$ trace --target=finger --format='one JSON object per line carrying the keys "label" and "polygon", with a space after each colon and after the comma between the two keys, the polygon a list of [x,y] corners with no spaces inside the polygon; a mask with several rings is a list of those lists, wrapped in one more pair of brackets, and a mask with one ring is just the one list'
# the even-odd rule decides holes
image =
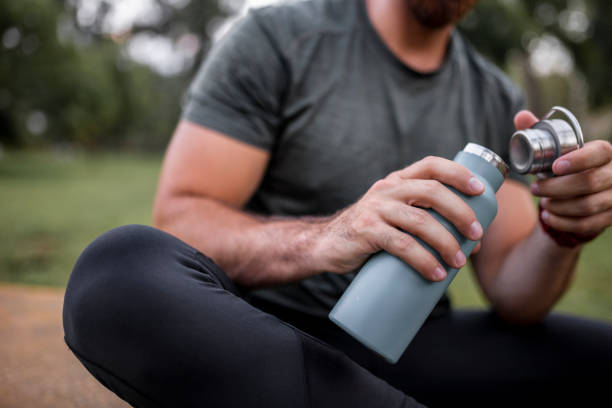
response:
{"label": "finger", "polygon": [[479,252],[481,248],[481,243],[479,240],[478,242],[473,250],[472,249],[471,255],[473,255]]}
{"label": "finger", "polygon": [[462,165],[447,159],[433,156],[429,156],[402,170],[390,174],[390,177],[398,177],[405,180],[416,179],[433,179],[445,184],[449,185],[466,194],[471,195],[480,195],[484,190],[484,186],[481,181],[470,172],[467,168]]}
{"label": "finger", "polygon": [[472,240],[479,240],[483,232],[482,227],[478,221],[473,210],[456,194],[436,180],[408,180],[395,186],[394,188],[389,190],[389,194],[401,201],[409,205],[433,209],[457,228],[460,233]]}
{"label": "finger", "polygon": [[563,175],[575,173],[594,168],[599,167],[612,161],[612,146],[608,141],[600,140],[596,140],[585,144],[582,148],[568,153],[556,159],[553,163],[552,169],[555,175]]}
{"label": "finger", "polygon": [[581,234],[596,234],[602,231],[606,228],[612,225],[612,210],[608,210],[597,214],[586,217],[573,217],[559,216],[551,213],[547,210],[543,210],[541,215],[543,222],[555,229],[561,231],[566,231]]}
{"label": "finger", "polygon": [[379,231],[377,243],[380,248],[398,257],[411,266],[426,279],[433,281],[440,281],[447,277],[443,266],[438,262],[436,258],[412,237],[408,234],[390,226],[386,225]]}
{"label": "finger", "polygon": [[564,200],[552,200],[549,198],[544,198],[540,201],[543,208],[554,214],[562,216],[571,216],[575,217],[580,216],[587,216],[596,214],[612,208],[612,190],[608,189],[601,192]]}
{"label": "finger", "polygon": [[514,120],[514,125],[517,130],[521,130],[526,129],[534,125],[534,124],[540,120],[531,112],[527,110],[521,110],[515,115]]}
{"label": "finger", "polygon": [[572,174],[534,181],[531,186],[531,191],[535,196],[548,197],[555,199],[567,199],[600,192],[612,187],[612,166],[601,166],[601,167],[584,171],[576,174]]}
{"label": "finger", "polygon": [[407,205],[399,202],[391,202],[382,214],[382,218],[390,224],[418,237],[429,245],[432,249],[438,253],[447,264],[456,268],[460,268],[465,265],[466,259],[464,255],[461,251],[458,243],[451,233],[447,230],[425,210]]}

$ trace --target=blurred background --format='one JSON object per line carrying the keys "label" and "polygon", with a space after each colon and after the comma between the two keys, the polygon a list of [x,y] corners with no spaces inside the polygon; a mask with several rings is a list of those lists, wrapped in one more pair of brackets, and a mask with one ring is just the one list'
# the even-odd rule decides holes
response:
{"label": "blurred background", "polygon": [[[106,230],[127,223],[150,224],[152,200],[163,152],[178,119],[185,90],[207,50],[248,7],[268,4],[276,1],[210,0],[22,0],[0,2],[0,283],[56,287],[60,296],[76,258],[87,243]],[[530,109],[540,116],[555,104],[567,106],[579,116],[588,139],[612,139],[612,2],[601,0],[485,0],[463,20],[460,28],[482,53],[497,64],[525,89]],[[585,249],[572,290],[562,300],[556,310],[612,321],[612,230],[608,232]],[[484,307],[482,296],[475,287],[470,273],[462,273],[451,287],[452,300],[459,306]]]}

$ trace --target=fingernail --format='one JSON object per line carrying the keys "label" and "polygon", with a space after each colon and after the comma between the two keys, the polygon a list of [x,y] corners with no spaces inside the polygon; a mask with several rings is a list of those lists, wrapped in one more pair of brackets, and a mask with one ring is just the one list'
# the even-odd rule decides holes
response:
{"label": "fingernail", "polygon": [[569,171],[570,167],[571,166],[569,161],[565,160],[561,160],[556,163],[555,162],[554,171],[557,174],[563,174]]}
{"label": "fingernail", "polygon": [[434,278],[437,280],[441,280],[445,278],[446,277],[446,273],[443,268],[442,268],[439,266],[435,269],[434,274]]}
{"label": "fingernail", "polygon": [[484,186],[482,182],[475,177],[471,177],[468,182],[471,191],[475,193],[477,193],[481,192],[484,188]]}
{"label": "fingernail", "polygon": [[469,231],[470,238],[473,240],[476,240],[480,238],[483,233],[482,227],[478,221],[474,221],[471,225]]}
{"label": "fingernail", "polygon": [[456,265],[458,267],[462,267],[466,262],[466,258],[462,251],[458,251],[455,257]]}
{"label": "fingernail", "polygon": [[546,208],[550,200],[548,197],[545,197],[540,200],[541,207]]}
{"label": "fingernail", "polygon": [[550,217],[550,213],[548,211],[544,210],[541,212],[541,216],[542,220],[547,221]]}
{"label": "fingernail", "polygon": [[534,194],[538,194],[539,192],[539,187],[537,183],[538,182],[533,182],[530,187],[531,192]]}

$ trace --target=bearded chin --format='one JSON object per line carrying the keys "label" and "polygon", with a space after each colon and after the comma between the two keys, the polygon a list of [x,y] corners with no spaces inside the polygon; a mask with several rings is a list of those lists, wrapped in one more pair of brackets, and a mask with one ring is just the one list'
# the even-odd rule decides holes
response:
{"label": "bearded chin", "polygon": [[440,28],[455,23],[461,19],[467,12],[473,8],[477,0],[406,0],[414,16],[421,25],[430,28]]}

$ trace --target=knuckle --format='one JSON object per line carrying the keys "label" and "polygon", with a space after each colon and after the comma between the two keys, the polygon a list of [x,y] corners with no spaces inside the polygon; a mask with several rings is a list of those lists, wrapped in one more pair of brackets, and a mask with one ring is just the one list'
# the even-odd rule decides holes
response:
{"label": "knuckle", "polygon": [[609,156],[612,155],[612,145],[609,141],[605,140],[594,140],[593,143],[597,149],[601,149],[605,152],[608,153]]}
{"label": "knuckle", "polygon": [[363,204],[363,210],[369,212],[373,212],[371,213],[377,212],[382,208],[383,208],[385,201],[382,197],[376,196],[370,196]]}
{"label": "knuckle", "polygon": [[379,192],[388,189],[394,184],[387,178],[384,179],[381,179],[375,182],[370,189],[370,191],[377,192]]}
{"label": "knuckle", "polygon": [[428,222],[429,216],[426,211],[416,208],[413,207],[413,210],[410,211],[410,218],[411,224],[415,226],[418,230],[419,229],[425,224]]}
{"label": "knuckle", "polygon": [[429,155],[420,160],[421,165],[429,169],[433,168],[436,164],[437,160],[438,159],[434,156]]}
{"label": "knuckle", "polygon": [[442,186],[440,182],[436,180],[429,179],[423,181],[423,189],[425,193],[429,196],[432,196],[437,194]]}
{"label": "knuckle", "polygon": [[416,241],[411,238],[406,234],[402,232],[402,236],[398,237],[395,243],[395,245],[398,251],[405,254],[406,253],[410,252],[413,247],[416,243]]}
{"label": "knuckle", "polygon": [[382,180],[385,180],[394,184],[396,184],[394,183],[401,180],[401,178],[400,171],[395,171],[390,173]]}
{"label": "knuckle", "polygon": [[436,160],[435,156],[430,155],[426,155],[421,161],[424,163],[431,163]]}
{"label": "knuckle", "polygon": [[599,212],[599,205],[594,197],[590,196],[587,196],[580,200],[579,209],[581,214],[589,215],[590,214],[594,214],[598,212]]}
{"label": "knuckle", "polygon": [[590,191],[592,191],[597,190],[600,184],[600,179],[599,175],[597,171],[590,171],[585,174],[585,178],[584,181],[586,188]]}
{"label": "knuckle", "polygon": [[401,209],[397,208],[399,207],[397,202],[390,200],[374,200],[371,204],[370,202],[372,212],[376,212],[382,220],[385,220],[385,222],[390,222],[390,220],[395,220],[396,218],[395,213],[396,215],[399,211],[401,215]]}
{"label": "knuckle", "polygon": [[388,250],[392,249],[394,246],[394,242],[396,246],[397,244],[393,238],[392,234],[391,234],[387,232],[382,232],[378,231],[376,235],[376,239],[378,243],[378,246],[383,249]]}

